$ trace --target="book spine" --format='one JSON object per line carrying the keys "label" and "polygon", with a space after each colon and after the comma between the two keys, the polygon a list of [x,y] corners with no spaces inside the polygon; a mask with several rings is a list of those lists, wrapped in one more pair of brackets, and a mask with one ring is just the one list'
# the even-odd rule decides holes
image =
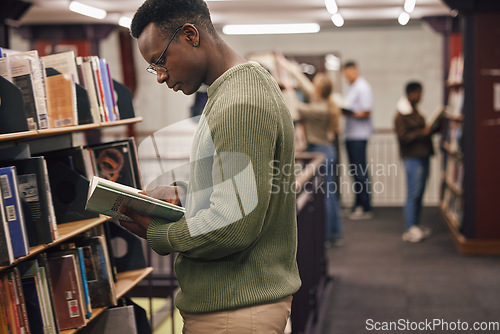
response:
{"label": "book spine", "polygon": [[82,279],[82,284],[84,296],[85,297],[86,313],[85,317],[88,319],[91,318],[92,314],[92,310],[90,297],[89,293],[88,284],[85,266],[84,259],[83,251],[81,247],[77,247],[78,255],[78,259],[80,268],[80,272]]}
{"label": "book spine", "polygon": [[24,334],[25,333],[24,329],[22,325],[21,318],[19,312],[18,305],[19,307],[19,299],[17,296],[14,286],[14,280],[11,272],[8,275],[4,276],[4,284],[10,295],[11,302],[12,306],[12,310],[14,322],[14,325],[16,329],[16,332],[20,334]]}
{"label": "book spine", "polygon": [[29,327],[28,317],[27,313],[25,300],[24,295],[22,289],[22,284],[20,275],[19,270],[17,267],[13,267],[13,275],[16,291],[19,301],[19,313],[21,321],[22,321],[25,334],[31,334],[30,325]]}
{"label": "book spine", "polygon": [[13,251],[15,259],[29,254],[28,242],[24,222],[24,217],[21,208],[21,204],[18,190],[17,179],[17,175],[15,167],[12,166],[8,167],[0,168],[0,183],[6,212]]}

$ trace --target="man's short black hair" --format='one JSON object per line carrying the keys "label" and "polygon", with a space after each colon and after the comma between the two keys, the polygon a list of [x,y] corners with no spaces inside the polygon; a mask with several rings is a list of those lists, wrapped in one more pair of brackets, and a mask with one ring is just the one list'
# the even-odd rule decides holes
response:
{"label": "man's short black hair", "polygon": [[344,70],[346,68],[353,67],[357,67],[357,64],[353,61],[346,61],[343,66]]}
{"label": "man's short black hair", "polygon": [[407,95],[415,91],[421,90],[422,89],[422,85],[420,82],[414,81],[410,81],[406,86],[406,93]]}
{"label": "man's short black hair", "polygon": [[153,22],[167,35],[171,33],[177,28],[186,23],[191,23],[198,27],[203,27],[211,33],[216,33],[212,24],[208,7],[204,0],[146,0],[138,9],[133,18],[131,25],[131,33],[134,38],[138,38],[142,33],[146,26]]}

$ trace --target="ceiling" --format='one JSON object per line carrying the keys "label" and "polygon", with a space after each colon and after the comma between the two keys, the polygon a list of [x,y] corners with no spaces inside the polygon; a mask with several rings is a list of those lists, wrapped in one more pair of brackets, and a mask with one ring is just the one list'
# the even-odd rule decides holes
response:
{"label": "ceiling", "polygon": [[[277,23],[319,23],[322,28],[335,28],[325,7],[324,0],[221,0],[208,2],[214,24],[218,27],[228,24]],[[104,20],[93,19],[68,11],[69,0],[24,0],[34,3],[20,20],[20,24],[89,23],[116,23],[121,15],[132,17],[136,9],[142,4],[143,0],[79,0],[83,3],[104,9],[109,13]],[[337,0],[339,11],[345,21],[345,26],[382,22],[397,22],[397,18],[403,10],[404,0]],[[428,16],[450,15],[450,8],[440,0],[418,0],[415,9],[411,15],[412,20]]]}

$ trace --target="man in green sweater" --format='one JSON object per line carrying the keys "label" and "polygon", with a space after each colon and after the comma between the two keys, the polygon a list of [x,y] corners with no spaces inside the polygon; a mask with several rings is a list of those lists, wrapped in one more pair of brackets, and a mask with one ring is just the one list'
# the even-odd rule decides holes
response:
{"label": "man in green sweater", "polygon": [[295,178],[293,172],[294,157],[292,120],[277,84],[267,71],[256,63],[247,61],[228,46],[215,32],[207,6],[203,0],[147,0],[138,10],[133,19],[131,31],[145,60],[150,63],[148,71],[156,75],[158,83],[164,83],[175,91],[182,90],[185,95],[194,94],[203,83],[208,84],[208,100],[197,128],[192,146],[189,182],[179,182],[177,186],[165,186],[148,193],[176,204],[185,203],[186,214],[181,220],[174,222],[142,216],[123,206],[120,210],[133,219],[133,223],[121,222],[123,226],[147,240],[152,249],[162,255],[179,252],[174,265],[181,290],[176,297],[176,304],[184,319],[184,333],[283,333],[290,313],[292,296],[301,285],[296,260],[297,238],[295,197]]}

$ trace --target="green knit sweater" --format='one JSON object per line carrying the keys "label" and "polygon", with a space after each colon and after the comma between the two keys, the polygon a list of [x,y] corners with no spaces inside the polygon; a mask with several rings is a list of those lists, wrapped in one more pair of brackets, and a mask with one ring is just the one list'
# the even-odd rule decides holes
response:
{"label": "green knit sweater", "polygon": [[196,131],[191,152],[190,180],[187,187],[186,210],[185,217],[176,223],[154,218],[147,230],[147,239],[153,250],[162,255],[179,252],[174,265],[181,290],[176,297],[176,306],[184,312],[201,313],[233,309],[271,302],[295,293],[301,285],[296,260],[297,237],[294,165],[293,128],[291,117],[277,84],[268,72],[255,62],[249,62],[232,68],[218,78],[208,89],[208,101]]}

